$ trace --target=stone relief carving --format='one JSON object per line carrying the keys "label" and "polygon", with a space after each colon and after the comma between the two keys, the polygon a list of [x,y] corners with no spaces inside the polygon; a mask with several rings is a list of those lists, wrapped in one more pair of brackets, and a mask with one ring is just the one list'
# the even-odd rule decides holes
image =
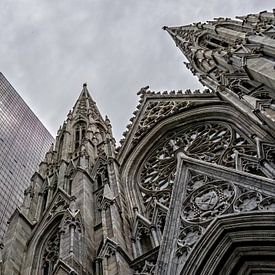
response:
{"label": "stone relief carving", "polygon": [[68,230],[68,228],[72,227],[79,232],[82,232],[82,223],[79,217],[71,216],[73,215],[69,215],[64,219],[61,230],[64,231]]}
{"label": "stone relief carving", "polygon": [[136,232],[135,237],[137,240],[141,240],[143,235],[144,237],[145,235],[149,236],[150,234],[150,229],[147,227],[141,224],[139,224],[139,225]]}
{"label": "stone relief carving", "polygon": [[178,257],[183,256],[187,256],[191,249],[194,245],[199,239],[203,232],[203,227],[199,226],[189,226],[185,227],[181,227],[177,242],[177,249],[176,254]]}
{"label": "stone relief carving", "polygon": [[236,183],[215,179],[207,175],[198,173],[193,171],[189,171],[189,178],[187,184],[186,184],[187,196],[182,204],[181,217],[181,224],[177,239],[177,246],[175,256],[183,263],[185,262],[192,249],[199,240],[203,233],[209,225],[211,220],[218,216],[227,214],[244,212],[259,211],[275,211],[275,197],[271,197],[252,189],[243,187]]}
{"label": "stone relief carving", "polygon": [[158,229],[162,234],[164,229],[166,219],[167,213],[163,212],[164,211],[159,211],[158,215],[157,216],[156,225]]}
{"label": "stone relief carving", "polygon": [[258,205],[259,210],[266,211],[275,211],[275,198],[269,197],[267,197],[263,199]]}
{"label": "stone relief carving", "polygon": [[234,209],[236,212],[251,211],[256,210],[258,206],[262,199],[262,195],[259,193],[254,191],[250,191],[248,192],[247,192],[238,197],[234,204]]}
{"label": "stone relief carving", "polygon": [[229,183],[221,182],[217,181],[215,185],[213,184],[207,184],[199,188],[192,193],[189,197],[185,203],[185,206],[182,212],[183,219],[189,222],[194,223],[199,223],[203,222],[208,221],[219,215],[223,214],[230,206],[234,198],[236,193],[233,185]]}
{"label": "stone relief carving", "polygon": [[198,174],[192,171],[190,171],[189,176],[189,180],[186,189],[187,194],[189,194],[193,191],[206,184],[207,183],[213,182],[216,180],[204,174]]}

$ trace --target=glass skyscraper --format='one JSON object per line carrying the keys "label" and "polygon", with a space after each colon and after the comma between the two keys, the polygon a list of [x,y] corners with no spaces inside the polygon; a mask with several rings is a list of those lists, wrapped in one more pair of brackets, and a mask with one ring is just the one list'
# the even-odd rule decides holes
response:
{"label": "glass skyscraper", "polygon": [[7,222],[17,206],[20,206],[23,200],[24,191],[29,184],[31,177],[38,167],[38,165],[43,159],[51,144],[54,140],[52,136],[4,76],[1,72],[0,75],[0,241],[5,233],[7,226]]}

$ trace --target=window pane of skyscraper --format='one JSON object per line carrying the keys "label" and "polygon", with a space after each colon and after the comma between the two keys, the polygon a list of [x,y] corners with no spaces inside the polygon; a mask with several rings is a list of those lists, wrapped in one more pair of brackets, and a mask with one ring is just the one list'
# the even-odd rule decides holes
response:
{"label": "window pane of skyscraper", "polygon": [[30,179],[33,173],[37,170],[39,162],[41,162],[50,145],[55,140],[37,117],[7,80],[1,72],[0,74],[0,186],[1,190],[0,195],[0,239],[2,239],[7,227],[8,220],[16,208],[21,205],[23,198],[25,188],[29,185]]}

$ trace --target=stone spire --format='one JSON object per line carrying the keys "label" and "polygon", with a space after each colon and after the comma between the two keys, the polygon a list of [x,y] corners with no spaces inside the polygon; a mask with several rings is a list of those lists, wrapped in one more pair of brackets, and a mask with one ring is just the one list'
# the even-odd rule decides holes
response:
{"label": "stone spire", "polygon": [[[217,84],[226,85],[225,77],[229,74],[235,73],[242,74],[246,78],[252,81],[265,84],[267,88],[274,89],[275,85],[275,78],[271,68],[274,68],[275,62],[270,60],[268,56],[274,56],[274,38],[273,13],[263,12],[256,15],[249,15],[245,17],[237,17],[241,20],[235,20],[228,18],[216,18],[212,21],[205,23],[196,23],[192,25],[173,27],[165,27],[162,29],[166,30],[186,57],[190,63],[186,65],[191,71],[201,79],[207,75]],[[249,86],[253,86],[252,90],[257,87],[257,83],[250,83]],[[251,18],[258,19],[253,21]],[[269,68],[262,69],[267,66]]]}
{"label": "stone spire", "polygon": [[72,115],[75,116],[83,115],[84,116],[90,116],[94,119],[92,120],[103,122],[103,119],[96,105],[96,103],[92,98],[87,88],[87,83],[83,83],[83,88],[78,99],[74,105]]}
{"label": "stone spire", "polygon": [[[72,110],[69,111],[67,118],[62,127],[58,131],[56,141],[55,150],[57,154],[57,166],[61,160],[69,161],[72,157],[74,158],[80,154],[83,155],[86,151],[90,151],[90,159],[95,159],[98,153],[98,146],[102,145],[107,136],[112,136],[111,125],[109,120],[105,122],[95,102],[92,98],[87,88],[87,84],[85,82],[79,96]],[[92,165],[93,161],[89,164]]]}
{"label": "stone spire", "polygon": [[176,45],[184,54],[188,60],[191,58],[192,49],[194,52],[195,46],[195,41],[196,37],[200,34],[202,30],[198,27],[199,25],[198,23],[197,26],[193,25],[189,25],[177,27],[169,27],[165,26],[164,25],[163,30],[167,31],[174,41]]}
{"label": "stone spire", "polygon": [[[210,87],[213,91],[217,91],[241,109],[250,109],[251,116],[257,121],[268,125],[275,130],[273,123],[275,116],[273,100],[275,100],[275,76],[274,71],[275,63],[274,59],[275,55],[275,40],[274,13],[264,11],[257,14],[252,14],[234,19],[220,17],[205,23],[196,23],[192,25],[173,27],[164,27],[163,29],[167,31],[187,59],[186,66],[193,74],[197,76],[202,84]],[[256,98],[255,109],[251,108],[251,100],[246,100],[252,97]]]}
{"label": "stone spire", "polygon": [[[91,269],[91,265],[100,270],[105,265],[109,258],[109,249],[124,249],[124,259],[117,259],[115,269],[120,270],[126,266],[127,270],[122,274],[129,274],[130,267],[125,265],[129,260],[128,256],[130,244],[130,238],[127,243],[123,240],[130,235],[129,228],[125,226],[126,222],[126,216],[121,208],[122,202],[121,195],[122,191],[119,182],[119,168],[115,158],[115,143],[112,133],[112,127],[109,118],[103,119],[94,101],[88,91],[86,82],[84,83],[82,90],[73,108],[68,114],[67,118],[57,132],[56,143],[52,145],[44,160],[39,167],[39,171],[32,177],[30,186],[26,191],[23,205],[12,219],[10,230],[11,234],[6,238],[14,240],[6,246],[4,270],[4,274],[11,274],[15,270],[13,264],[15,257],[18,263],[16,270],[22,270],[17,273],[50,274],[65,274],[85,274],[90,275],[95,274]],[[25,250],[25,245],[33,240],[33,231],[43,235],[45,248],[35,245],[27,251],[26,259],[22,249],[15,255],[7,255],[8,251],[12,251],[22,241],[21,248]],[[19,227],[24,227],[24,236],[22,240],[17,232]],[[39,263],[33,263],[33,257],[37,257],[39,253]],[[51,231],[50,239],[48,235]]]}

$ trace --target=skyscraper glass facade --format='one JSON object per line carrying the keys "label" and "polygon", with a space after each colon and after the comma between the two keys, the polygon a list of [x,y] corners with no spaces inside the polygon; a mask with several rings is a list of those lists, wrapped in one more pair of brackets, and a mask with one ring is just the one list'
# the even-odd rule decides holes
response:
{"label": "skyscraper glass facade", "polygon": [[16,208],[22,203],[24,191],[29,184],[31,176],[37,169],[39,164],[42,160],[54,139],[48,131],[16,91],[7,80],[1,72],[0,75],[0,241],[5,233],[7,226],[7,222],[10,217]]}

